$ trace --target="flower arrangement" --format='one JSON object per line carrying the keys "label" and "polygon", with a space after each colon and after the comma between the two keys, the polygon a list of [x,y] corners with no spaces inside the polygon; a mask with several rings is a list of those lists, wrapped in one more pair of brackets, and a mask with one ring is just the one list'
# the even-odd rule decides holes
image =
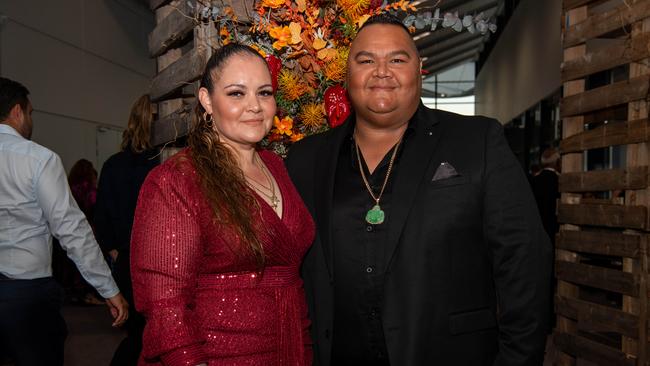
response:
{"label": "flower arrangement", "polygon": [[387,12],[395,14],[401,12],[409,14],[404,19],[404,24],[413,31],[427,27],[434,31],[439,24],[459,31],[465,28],[471,32],[484,32],[497,30],[482,15],[459,18],[458,14],[447,13],[441,18],[439,11],[416,14],[416,8],[410,0],[399,0],[390,3],[380,0],[259,0],[251,24],[245,29],[229,7],[217,5],[207,6],[197,10],[202,22],[214,22],[218,28],[221,45],[236,41],[254,47],[266,59],[272,74],[278,109],[271,132],[262,142],[263,147],[271,149],[281,156],[286,155],[288,146],[306,136],[324,131],[337,126],[344,122],[351,110],[343,84],[346,76],[346,66],[350,43],[363,23],[372,15]]}

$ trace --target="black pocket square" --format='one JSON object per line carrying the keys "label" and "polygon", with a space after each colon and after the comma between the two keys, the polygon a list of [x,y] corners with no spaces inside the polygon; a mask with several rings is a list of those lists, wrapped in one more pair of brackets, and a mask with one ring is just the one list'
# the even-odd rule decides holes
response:
{"label": "black pocket square", "polygon": [[446,162],[442,162],[437,169],[434,174],[432,181],[437,181],[454,177],[460,176],[460,175],[456,170],[450,163]]}

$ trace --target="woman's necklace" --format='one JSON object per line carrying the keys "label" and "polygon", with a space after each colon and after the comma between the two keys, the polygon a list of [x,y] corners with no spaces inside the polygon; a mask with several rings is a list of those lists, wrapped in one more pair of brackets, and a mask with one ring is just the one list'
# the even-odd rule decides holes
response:
{"label": "woman's necklace", "polygon": [[379,194],[377,197],[375,195],[367,180],[362,166],[360,150],[355,138],[355,144],[358,161],[359,169],[360,170],[362,179],[368,192],[376,203],[366,214],[365,219],[369,224],[377,225],[383,223],[386,215],[380,206],[380,201],[392,170],[397,151],[402,140],[401,137],[395,146],[390,160],[385,178]]}
{"label": "woman's necklace", "polygon": [[[251,187],[260,193],[270,201],[270,206],[276,211],[281,200],[277,196],[274,183],[269,174],[256,155],[256,160],[260,169],[269,183],[270,189],[263,184],[248,176],[247,182],[248,182],[250,187]],[[260,189],[263,188],[264,190]]]}

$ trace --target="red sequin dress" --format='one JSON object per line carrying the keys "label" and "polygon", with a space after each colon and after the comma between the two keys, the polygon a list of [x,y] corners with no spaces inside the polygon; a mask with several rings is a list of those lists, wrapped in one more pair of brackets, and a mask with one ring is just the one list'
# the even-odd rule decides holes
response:
{"label": "red sequin dress", "polygon": [[262,242],[267,259],[265,269],[261,275],[256,274],[256,263],[231,251],[236,239],[231,227],[214,224],[212,211],[200,189],[196,174],[192,167],[189,150],[185,150],[152,171],[141,188],[131,240],[131,265],[135,305],[146,317],[140,365],[195,365],[205,361],[210,365],[260,365],[271,366],[312,365],[311,341],[308,332],[307,308],[299,272],[301,261],[314,236],[314,223],[290,180],[280,158],[264,150],[259,154],[277,182],[282,194],[283,217],[279,218],[271,207],[259,197],[261,228],[258,236]]}

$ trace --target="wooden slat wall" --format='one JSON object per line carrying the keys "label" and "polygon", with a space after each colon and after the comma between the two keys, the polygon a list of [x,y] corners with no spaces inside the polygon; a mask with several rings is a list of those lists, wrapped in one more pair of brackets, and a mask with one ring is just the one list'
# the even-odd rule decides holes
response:
{"label": "wooden slat wall", "polygon": [[[563,0],[563,9],[566,26],[563,30],[564,61],[561,67],[564,90],[560,113],[563,119],[563,139],[560,145],[562,157],[562,174],[560,178],[561,201],[558,207],[558,220],[561,224],[556,240],[556,277],[558,281],[555,304],[557,320],[553,341],[560,352],[557,365],[574,365],[582,360],[599,365],[646,365],[648,350],[648,269],[647,246],[650,225],[648,211],[650,205],[649,150],[650,133],[647,102],[650,91],[650,71],[648,67],[650,52],[650,0]],[[608,170],[584,171],[583,159],[585,150],[624,146],[626,166]],[[591,75],[616,68],[629,71],[628,79],[586,90]],[[606,191],[623,192],[624,197],[618,196],[608,199],[592,197]],[[586,128],[586,124],[595,124],[599,127]]]}
{"label": "wooden slat wall", "polygon": [[[152,142],[156,145],[164,144],[186,135],[190,127],[192,110],[196,102],[195,94],[198,89],[197,83],[212,52],[219,47],[217,30],[213,23],[198,22],[197,10],[216,2],[208,0],[150,0],[150,7],[155,10],[157,25],[149,36],[149,52],[152,57],[156,57],[158,62],[158,73],[151,82],[150,95],[152,100],[158,103],[158,120],[152,125]],[[217,3],[221,5],[228,5],[232,7],[239,21],[246,23],[254,11],[254,0],[224,0]]]}

